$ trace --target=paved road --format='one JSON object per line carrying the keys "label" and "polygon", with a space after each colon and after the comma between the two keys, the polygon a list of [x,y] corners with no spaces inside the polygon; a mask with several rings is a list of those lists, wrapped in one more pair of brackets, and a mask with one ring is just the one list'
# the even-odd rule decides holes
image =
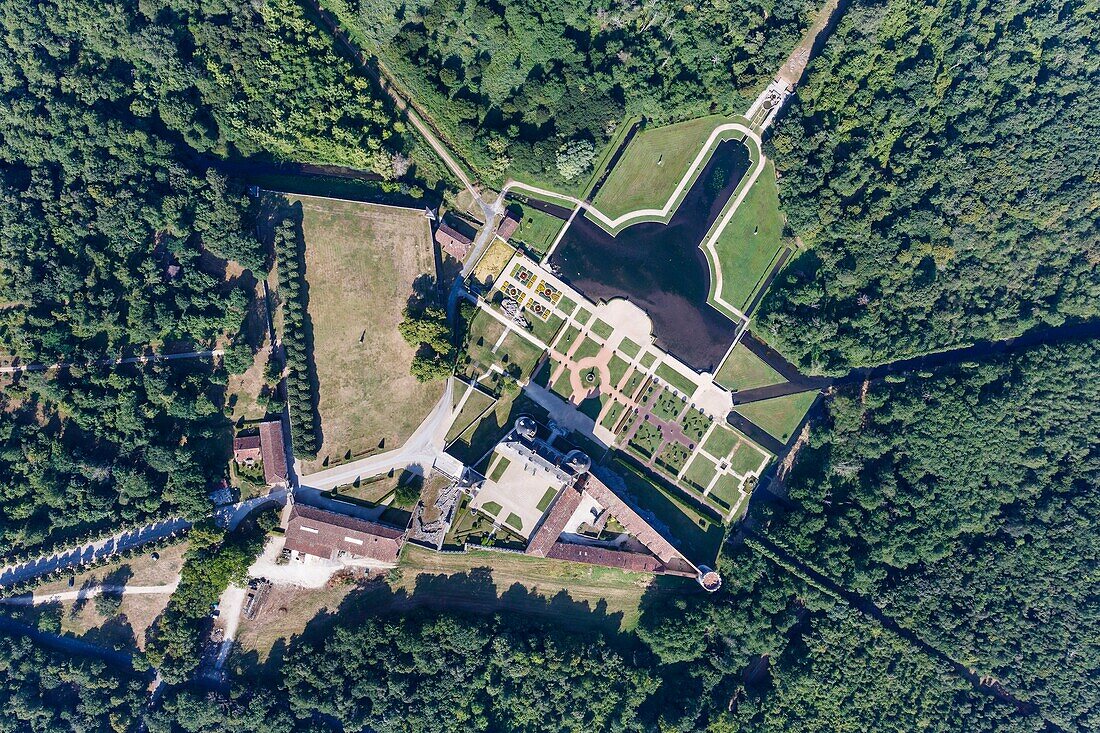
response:
{"label": "paved road", "polygon": [[[114,366],[126,364],[155,362],[219,356],[223,355],[223,349],[186,352],[171,354],[156,354],[114,359],[104,359],[94,362],[81,364],[81,366]],[[0,367],[0,374],[12,374],[26,372],[46,372],[69,368],[77,364],[73,362],[60,362],[52,364],[33,363],[25,365]]]}
{"label": "paved road", "polygon": [[414,433],[400,448],[300,477],[301,489],[329,490],[338,486],[351,484],[357,479],[364,479],[399,468],[404,468],[411,465],[420,465],[428,470],[443,451],[446,433],[450,426],[454,379],[449,379],[440,400]]}
{"label": "paved road", "polygon": [[112,593],[122,595],[164,595],[173,593],[178,586],[178,579],[170,583],[156,586],[116,585],[101,585],[70,591],[54,593],[21,595],[7,598],[0,598],[0,604],[32,606],[57,602],[93,598],[104,593]]}

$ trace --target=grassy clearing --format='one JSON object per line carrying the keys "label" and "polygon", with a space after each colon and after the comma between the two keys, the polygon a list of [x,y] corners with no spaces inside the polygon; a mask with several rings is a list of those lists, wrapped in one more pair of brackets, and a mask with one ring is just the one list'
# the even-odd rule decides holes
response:
{"label": "grassy clearing", "polygon": [[471,273],[471,279],[487,287],[495,283],[516,251],[506,243],[494,238]]}
{"label": "grassy clearing", "polygon": [[423,419],[438,397],[443,384],[422,385],[408,372],[416,351],[404,342],[397,330],[403,311],[416,288],[435,273],[433,247],[423,211],[309,198],[294,198],[291,205],[302,207],[307,282],[309,287],[308,313],[312,323],[323,442],[316,461],[306,466],[307,471],[319,467],[325,458],[342,459],[349,450],[353,456],[399,446]]}
{"label": "grassy clearing", "polygon": [[782,442],[787,441],[798,426],[818,395],[815,390],[736,406],[734,410]]}
{"label": "grassy clearing", "polygon": [[737,444],[740,438],[738,433],[719,424],[707,438],[702,447],[708,453],[718,459],[722,459],[728,456],[730,452]]}
{"label": "grassy clearing", "polygon": [[392,582],[394,591],[405,591],[415,604],[483,612],[510,611],[550,617],[557,623],[565,623],[583,628],[598,626],[626,631],[634,628],[639,617],[641,597],[652,587],[672,593],[691,587],[680,579],[659,578],[643,573],[630,573],[610,568],[485,551],[473,551],[457,555],[444,555],[406,544],[400,563],[401,576]]}
{"label": "grassy clearing", "polygon": [[662,363],[655,371],[656,376],[677,390],[686,395],[691,396],[697,388],[694,382],[666,364]]}
{"label": "grassy clearing", "polygon": [[548,488],[538,503],[537,506],[538,511],[542,512],[546,510],[556,495],[557,490],[553,488]]}
{"label": "grassy clearing", "polygon": [[265,662],[278,641],[289,643],[291,639],[303,633],[310,622],[326,612],[335,613],[348,595],[358,589],[354,583],[343,583],[329,587],[312,589],[295,586],[275,586],[271,588],[263,604],[253,619],[246,619],[242,614],[236,638],[243,654],[256,653],[259,662]]}
{"label": "grassy clearing", "polygon": [[715,376],[717,383],[733,392],[778,384],[787,381],[777,372],[745,346],[738,344],[725,360]]}
{"label": "grassy clearing", "polygon": [[509,209],[518,210],[520,225],[511,239],[521,242],[529,248],[541,255],[545,254],[563,227],[565,222],[551,215],[532,207],[519,204],[510,204]]}
{"label": "grassy clearing", "polygon": [[669,421],[675,421],[678,416],[683,412],[687,404],[686,400],[678,396],[667,390],[662,390],[656,397],[652,410],[653,415],[659,419]]}
{"label": "grassy clearing", "polygon": [[614,432],[616,424],[619,420],[625,409],[625,405],[615,400],[608,410],[600,424],[605,428]]}
{"label": "grassy clearing", "polygon": [[706,433],[713,421],[712,419],[697,409],[689,409],[684,415],[681,422],[685,435],[691,439],[694,443],[698,443]]}
{"label": "grassy clearing", "polygon": [[678,442],[670,442],[665,445],[660,454],[656,459],[657,463],[668,471],[674,476],[678,475],[685,465],[690,454],[686,446]]}
{"label": "grassy clearing", "polygon": [[595,198],[595,204],[604,214],[612,218],[642,208],[660,208],[666,203],[715,126],[725,120],[720,116],[710,116],[663,127],[638,130]]}
{"label": "grassy clearing", "polygon": [[640,346],[628,338],[624,338],[620,343],[618,349],[630,359],[634,359],[638,354],[640,350]]}
{"label": "grassy clearing", "polygon": [[722,271],[722,298],[742,311],[758,289],[783,246],[782,239],[783,221],[780,213],[777,187],[773,163],[769,159],[763,170],[714,245]]}

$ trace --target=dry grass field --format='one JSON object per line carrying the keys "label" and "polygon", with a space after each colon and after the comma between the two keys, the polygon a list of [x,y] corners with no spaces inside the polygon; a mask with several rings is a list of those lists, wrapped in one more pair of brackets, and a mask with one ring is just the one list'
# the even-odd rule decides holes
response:
{"label": "dry grass field", "polygon": [[422,287],[435,275],[434,252],[428,223],[422,211],[294,195],[290,200],[302,206],[309,316],[312,324],[323,441],[317,460],[306,466],[307,471],[319,468],[327,456],[330,462],[342,460],[349,450],[354,456],[397,447],[406,440],[441,395],[443,383],[421,385],[408,373],[415,351],[402,340],[397,328],[415,287]]}

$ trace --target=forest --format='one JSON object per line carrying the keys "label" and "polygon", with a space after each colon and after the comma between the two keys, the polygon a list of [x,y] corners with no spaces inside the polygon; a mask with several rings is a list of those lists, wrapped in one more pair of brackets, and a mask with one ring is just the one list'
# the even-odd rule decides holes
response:
{"label": "forest", "polygon": [[806,371],[829,373],[982,340],[1010,338],[1028,330],[1100,315],[1100,222],[1095,204],[1100,188],[1095,151],[1100,144],[1100,21],[1091,5],[1080,0],[932,3],[915,0],[853,0],[777,126],[770,146],[780,178],[781,201],[791,230],[807,248],[772,286],[755,330]]}
{"label": "forest", "polygon": [[379,94],[337,53],[296,2],[279,0],[248,4],[171,0],[130,3],[67,2],[0,2],[0,93],[6,113],[0,120],[0,355],[9,360],[74,363],[70,370],[21,375],[0,390],[0,541],[15,556],[174,513],[197,517],[208,511],[207,490],[224,476],[226,456],[225,369],[208,359],[109,368],[94,362],[153,351],[213,348],[238,331],[252,292],[243,279],[224,278],[224,257],[261,272],[272,259],[254,235],[255,207],[242,182],[219,172],[220,160],[283,159],[360,167],[390,179],[419,156]]}
{"label": "forest", "polygon": [[742,113],[767,83],[808,26],[817,4],[803,0],[722,0],[718,2],[678,4],[662,0],[641,2],[516,0],[508,3],[450,0],[407,2],[392,0],[322,0],[370,53],[375,52],[483,177],[499,182],[506,173],[572,187],[583,184],[598,150],[604,148],[626,117],[642,116],[659,121],[673,121],[712,112]]}

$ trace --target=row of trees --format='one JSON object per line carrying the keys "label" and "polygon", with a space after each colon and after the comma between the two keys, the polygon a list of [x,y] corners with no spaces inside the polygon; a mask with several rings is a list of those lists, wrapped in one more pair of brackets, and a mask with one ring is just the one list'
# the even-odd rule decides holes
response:
{"label": "row of trees", "polygon": [[758,332],[807,370],[833,372],[975,341],[1011,337],[1031,328],[1100,316],[1100,228],[1092,202],[1100,192],[1095,151],[1100,144],[1100,40],[1100,25],[1090,5],[1079,0],[1013,0],[1009,2],[937,5],[918,0],[854,0],[775,130],[773,146],[783,208],[794,232],[810,247],[772,287],[758,319]]}
{"label": "row of trees", "polygon": [[308,299],[308,285],[305,278],[304,243],[301,232],[300,208],[275,224],[273,240],[278,266],[279,290],[283,314],[282,344],[286,358],[286,381],[287,403],[290,414],[293,447],[298,455],[309,458],[315,457],[320,446],[320,425],[318,409],[319,394],[316,388],[317,380],[312,355],[312,327],[307,309]]}
{"label": "row of trees", "polygon": [[804,0],[735,0],[717,3],[678,4],[657,0],[635,3],[606,0],[516,0],[509,3],[448,1],[403,3],[392,0],[328,0],[324,1],[361,40],[370,52],[378,53],[483,174],[497,180],[506,173],[576,185],[590,169],[595,148],[603,148],[627,114],[665,120],[715,112],[742,112],[767,82],[798,40],[816,6]]}

